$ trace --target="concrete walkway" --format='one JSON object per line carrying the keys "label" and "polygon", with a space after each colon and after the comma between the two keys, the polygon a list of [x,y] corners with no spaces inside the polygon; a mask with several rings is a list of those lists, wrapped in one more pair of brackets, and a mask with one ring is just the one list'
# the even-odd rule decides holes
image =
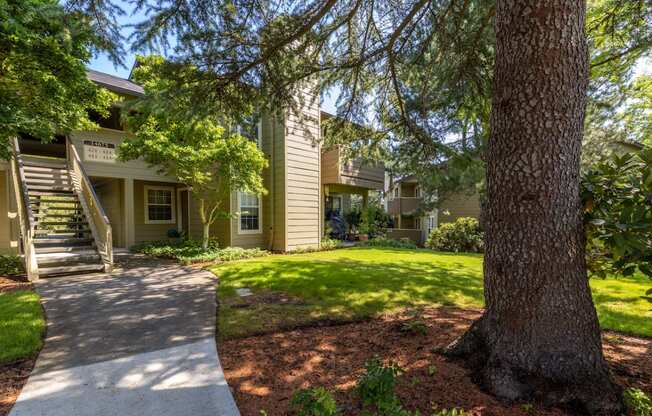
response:
{"label": "concrete walkway", "polygon": [[209,272],[185,268],[172,264],[129,257],[122,270],[112,273],[39,280],[36,287],[43,300],[48,322],[45,345],[39,356],[34,370],[9,416],[72,416],[83,415],[104,416],[157,415],[230,416],[239,414],[220,366],[215,343],[215,277]]}

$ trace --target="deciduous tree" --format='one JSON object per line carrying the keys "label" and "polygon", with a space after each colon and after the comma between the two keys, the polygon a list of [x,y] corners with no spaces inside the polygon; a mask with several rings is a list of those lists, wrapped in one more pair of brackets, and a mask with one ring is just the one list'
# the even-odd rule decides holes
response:
{"label": "deciduous tree", "polygon": [[92,51],[98,49],[99,42],[91,28],[91,19],[82,13],[66,11],[56,0],[0,0],[0,158],[9,158],[9,139],[20,134],[27,134],[48,142],[58,134],[65,134],[76,129],[91,129],[98,127],[88,119],[88,109],[106,115],[113,96],[105,90],[99,88],[87,79],[85,66],[90,60]]}
{"label": "deciduous tree", "polygon": [[169,91],[177,83],[168,80],[160,69],[164,62],[162,57],[140,58],[138,67],[134,70],[133,79],[144,87],[145,96],[137,101],[126,104],[127,126],[135,136],[128,136],[119,148],[119,155],[122,160],[141,158],[164,174],[176,177],[181,182],[189,186],[192,194],[199,203],[199,214],[203,227],[202,248],[208,249],[211,225],[219,218],[229,218],[230,208],[228,204],[230,194],[238,190],[258,194],[265,193],[261,174],[268,161],[255,142],[235,132],[233,120],[192,113],[190,97],[177,90]]}

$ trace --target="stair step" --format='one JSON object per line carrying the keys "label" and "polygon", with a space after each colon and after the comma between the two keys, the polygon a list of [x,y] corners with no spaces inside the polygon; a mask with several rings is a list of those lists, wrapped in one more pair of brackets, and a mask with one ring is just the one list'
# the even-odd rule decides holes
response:
{"label": "stair step", "polygon": [[66,195],[55,196],[49,195],[44,195],[40,196],[36,195],[30,195],[30,204],[39,204],[43,203],[50,204],[79,204],[79,202],[76,194],[68,194]]}
{"label": "stair step", "polygon": [[65,236],[74,237],[79,234],[84,234],[89,233],[92,231],[88,228],[72,229],[69,228],[65,229],[57,229],[53,230],[45,229],[41,229],[35,230],[35,235],[54,235],[58,237],[63,237]]}
{"label": "stair step", "polygon": [[37,238],[33,239],[34,244],[40,246],[50,246],[59,245],[57,246],[66,245],[78,245],[92,243],[94,242],[93,238],[82,238],[77,237],[73,238]]}
{"label": "stair step", "polygon": [[[47,212],[55,211],[59,211],[78,212],[80,216],[83,212],[82,208],[78,207],[55,207],[49,206],[45,207],[33,206],[31,208],[33,212],[40,212],[34,216],[41,216],[41,215],[45,216]],[[58,215],[56,214],[50,214],[53,215]]]}
{"label": "stair step", "polygon": [[30,187],[42,185],[53,186],[59,186],[72,187],[72,183],[69,179],[63,178],[38,178],[26,177],[26,184]]}
{"label": "stair step", "polygon": [[69,171],[65,168],[53,168],[38,166],[32,166],[24,165],[23,168],[26,177],[32,176],[36,177],[49,176],[47,177],[56,176],[69,176]]}
{"label": "stair step", "polygon": [[36,254],[54,253],[71,252],[75,252],[87,250],[94,250],[94,245],[81,245],[73,246],[54,245],[50,246],[40,247],[35,247]]}
{"label": "stair step", "polygon": [[69,252],[41,253],[36,255],[36,259],[39,266],[44,265],[49,265],[67,263],[81,263],[98,262],[100,258],[99,254],[94,250],[85,250],[87,251]]}
{"label": "stair step", "polygon": [[71,196],[75,195],[71,189],[54,189],[45,186],[40,189],[36,189],[28,185],[27,194],[30,196]]}
{"label": "stair step", "polygon": [[24,166],[37,167],[56,169],[67,169],[67,162],[65,159],[55,158],[45,158],[36,156],[26,155],[22,154],[21,157]]}
{"label": "stair step", "polygon": [[55,185],[37,184],[29,184],[28,182],[27,186],[29,194],[32,194],[32,191],[54,191],[60,193],[72,193],[73,189],[71,185],[59,185],[53,184]]}
{"label": "stair step", "polygon": [[38,220],[35,224],[36,227],[43,226],[54,226],[58,225],[73,226],[77,226],[88,225],[88,221],[42,221],[38,222]]}
{"label": "stair step", "polygon": [[70,176],[67,170],[49,170],[47,171],[26,169],[29,167],[24,167],[26,168],[24,171],[26,179],[69,179]]}
{"label": "stair step", "polygon": [[90,263],[88,264],[82,264],[65,266],[49,267],[43,268],[39,267],[39,276],[43,277],[48,276],[77,273],[81,272],[104,271],[104,265],[99,263]]}
{"label": "stair step", "polygon": [[53,217],[60,218],[65,217],[63,218],[74,217],[79,217],[80,215],[72,213],[54,213],[50,214],[46,213],[41,213],[33,215],[38,218],[49,217]]}

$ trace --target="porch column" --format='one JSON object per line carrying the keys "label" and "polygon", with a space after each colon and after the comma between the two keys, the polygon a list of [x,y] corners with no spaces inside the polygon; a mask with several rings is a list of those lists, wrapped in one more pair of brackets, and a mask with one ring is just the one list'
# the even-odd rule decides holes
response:
{"label": "porch column", "polygon": [[135,227],[134,204],[134,186],[133,179],[129,178],[125,178],[124,181],[124,225],[125,229],[124,232],[126,249],[132,246],[135,244]]}

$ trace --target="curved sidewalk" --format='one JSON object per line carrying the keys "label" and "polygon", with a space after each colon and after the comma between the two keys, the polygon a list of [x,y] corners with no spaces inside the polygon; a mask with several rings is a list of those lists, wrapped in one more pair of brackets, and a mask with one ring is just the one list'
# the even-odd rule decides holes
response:
{"label": "curved sidewalk", "polygon": [[114,273],[45,279],[38,282],[36,288],[42,298],[48,321],[45,345],[38,358],[35,368],[11,412],[11,416],[152,415],[235,416],[239,414],[219,363],[215,342],[215,277],[209,272],[151,260],[135,260],[129,257],[123,270]]}

